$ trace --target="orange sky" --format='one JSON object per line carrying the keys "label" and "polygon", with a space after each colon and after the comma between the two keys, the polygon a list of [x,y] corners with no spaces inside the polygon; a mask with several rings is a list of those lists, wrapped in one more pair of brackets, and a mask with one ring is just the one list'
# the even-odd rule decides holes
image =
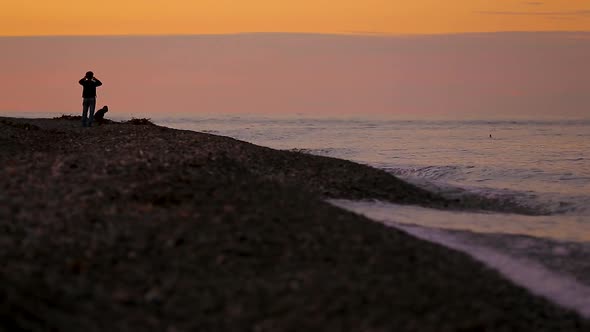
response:
{"label": "orange sky", "polygon": [[38,35],[99,35],[142,34],[214,34],[250,32],[369,33],[406,34],[505,31],[590,30],[590,2],[574,0],[544,0],[534,1],[512,0],[414,0],[410,1],[392,0],[162,0],[109,0],[91,1],[69,0],[2,0],[2,9],[0,13],[0,35],[9,36]]}

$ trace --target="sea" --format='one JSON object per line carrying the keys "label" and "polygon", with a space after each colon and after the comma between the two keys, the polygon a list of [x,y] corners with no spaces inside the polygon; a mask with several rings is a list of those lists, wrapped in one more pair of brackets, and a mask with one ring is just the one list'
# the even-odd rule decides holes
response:
{"label": "sea", "polygon": [[333,200],[328,202],[427,241],[435,242],[460,251],[502,273],[505,277],[537,294],[590,318],[590,119],[523,119],[417,120],[364,117],[316,117],[308,115],[278,116],[250,115],[152,115],[152,121],[163,126],[222,135],[276,149],[300,151],[311,154],[345,159],[379,168],[416,185],[450,198],[460,198],[467,195],[477,195],[529,207],[530,215],[484,211],[446,211],[372,200],[359,201]]}

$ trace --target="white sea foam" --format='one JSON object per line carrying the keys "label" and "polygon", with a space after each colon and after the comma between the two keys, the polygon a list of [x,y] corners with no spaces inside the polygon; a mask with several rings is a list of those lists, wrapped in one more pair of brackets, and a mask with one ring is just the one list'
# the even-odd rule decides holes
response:
{"label": "white sea foam", "polygon": [[475,259],[497,270],[508,279],[518,285],[527,289],[532,293],[546,298],[561,306],[574,310],[586,318],[590,318],[590,288],[569,276],[551,271],[533,261],[522,259],[517,259],[488,248],[465,244],[460,238],[440,230],[398,225],[392,226],[421,239],[440,244],[446,247],[467,253]]}
{"label": "white sea foam", "polygon": [[[581,282],[575,278],[575,273],[564,273],[551,270],[535,259],[525,258],[527,255],[510,255],[503,244],[503,250],[493,246],[493,241],[478,241],[477,235],[470,238],[469,232],[453,232],[437,228],[406,224],[402,224],[398,220],[403,220],[407,222],[411,220],[421,223],[428,218],[429,209],[412,207],[407,207],[384,203],[374,202],[358,202],[343,200],[330,200],[332,204],[364,215],[374,220],[403,231],[418,238],[442,245],[449,248],[467,253],[475,259],[498,271],[508,279],[535,294],[546,298],[561,306],[574,310],[585,317],[590,318],[590,285]],[[563,256],[570,253],[566,246],[559,245],[545,247],[549,255]],[[493,233],[496,225],[490,223],[477,225],[481,229]],[[585,258],[580,264],[582,274],[587,265]],[[466,213],[447,212],[451,215],[458,215],[464,217]],[[523,241],[518,241],[521,250],[526,250],[526,246],[522,246]],[[433,215],[441,215],[441,211],[435,211]],[[471,216],[477,218],[475,214],[471,212]],[[472,223],[477,224],[477,220]]]}
{"label": "white sea foam", "polygon": [[479,233],[521,235],[525,235],[554,240],[584,243],[590,243],[590,224],[587,216],[577,215],[554,215],[532,216],[515,214],[495,213],[477,213],[466,211],[452,211],[431,209],[417,206],[400,205],[377,201],[363,201],[331,200],[332,203],[365,215],[373,219],[396,224],[418,225],[425,227],[452,230],[464,230]]}

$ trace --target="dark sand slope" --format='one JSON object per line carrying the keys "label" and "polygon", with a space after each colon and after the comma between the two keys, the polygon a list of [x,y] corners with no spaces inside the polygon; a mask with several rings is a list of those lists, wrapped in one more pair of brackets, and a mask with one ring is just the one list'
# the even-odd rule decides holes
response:
{"label": "dark sand slope", "polygon": [[322,202],[321,197],[354,198],[375,198],[433,206],[456,205],[404,183],[383,172],[346,161],[267,149],[227,138],[148,125],[113,124],[87,129],[78,127],[78,121],[6,119],[0,121],[0,331],[433,331],[590,331],[590,324],[572,313],[533,296],[460,253],[422,241]]}

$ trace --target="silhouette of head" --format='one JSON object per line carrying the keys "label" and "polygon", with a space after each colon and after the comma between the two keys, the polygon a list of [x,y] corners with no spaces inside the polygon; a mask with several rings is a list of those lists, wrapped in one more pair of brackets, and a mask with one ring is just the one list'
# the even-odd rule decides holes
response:
{"label": "silhouette of head", "polygon": [[92,71],[88,71],[88,73],[87,71],[85,77],[89,79],[92,79],[94,75]]}
{"label": "silhouette of head", "polygon": [[108,113],[108,107],[106,104],[103,108],[106,114],[107,111]]}

